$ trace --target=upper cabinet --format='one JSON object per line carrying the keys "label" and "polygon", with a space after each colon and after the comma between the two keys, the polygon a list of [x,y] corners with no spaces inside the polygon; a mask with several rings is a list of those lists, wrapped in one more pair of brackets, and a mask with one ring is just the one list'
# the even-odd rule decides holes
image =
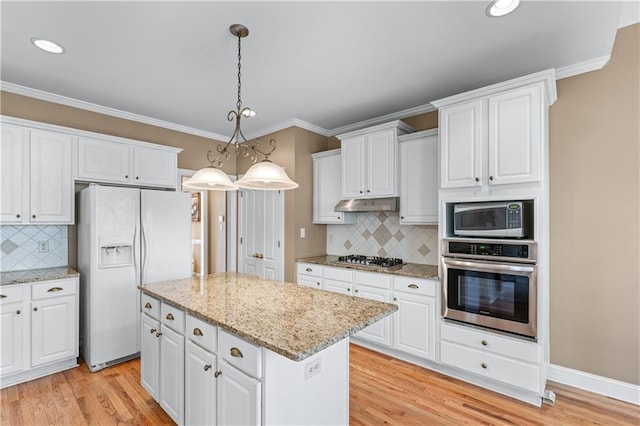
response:
{"label": "upper cabinet", "polygon": [[73,224],[74,218],[72,160],[72,136],[60,133],[32,129],[2,124],[2,143],[0,152],[2,167],[1,222],[7,224]]}
{"label": "upper cabinet", "polygon": [[545,145],[548,137],[548,108],[557,98],[553,69],[433,102],[439,109],[441,175],[440,188],[488,187],[495,185],[536,183],[541,180]]}
{"label": "upper cabinet", "polygon": [[341,199],[341,186],[342,182],[341,169],[341,149],[326,151],[312,154],[313,162],[313,223],[318,224],[352,224],[357,222],[357,213],[334,212],[334,207]]}
{"label": "upper cabinet", "polygon": [[370,198],[393,197],[399,196],[398,173],[398,136],[413,131],[413,128],[400,121],[396,121],[336,136],[341,140],[342,158],[342,184],[341,197],[345,199],[350,198]]}
{"label": "upper cabinet", "polygon": [[175,187],[177,172],[177,152],[174,148],[159,146],[144,146],[135,144],[110,141],[81,137],[78,142],[78,154],[77,179],[82,181],[137,185],[135,186]]}
{"label": "upper cabinet", "polygon": [[400,166],[400,224],[409,224],[413,225],[424,224],[438,224],[438,129],[433,129],[404,135],[399,137]]}

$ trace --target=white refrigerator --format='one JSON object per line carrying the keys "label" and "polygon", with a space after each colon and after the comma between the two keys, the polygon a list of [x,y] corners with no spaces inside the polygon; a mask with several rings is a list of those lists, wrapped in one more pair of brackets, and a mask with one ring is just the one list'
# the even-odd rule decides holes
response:
{"label": "white refrigerator", "polygon": [[140,356],[140,293],[137,287],[140,283],[147,283],[189,277],[191,273],[191,212],[190,197],[188,193],[103,186],[93,184],[78,193],[78,267],[80,274],[80,329],[81,353],[90,370],[94,372],[113,364]]}

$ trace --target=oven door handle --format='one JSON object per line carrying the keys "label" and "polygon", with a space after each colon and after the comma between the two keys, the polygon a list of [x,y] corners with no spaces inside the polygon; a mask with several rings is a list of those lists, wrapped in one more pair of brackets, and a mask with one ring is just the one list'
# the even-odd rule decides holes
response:
{"label": "oven door handle", "polygon": [[442,259],[445,266],[450,266],[467,269],[468,270],[475,270],[484,272],[501,273],[518,273],[529,274],[535,271],[535,265],[527,265],[521,264],[500,262],[474,261],[460,259],[446,258],[446,257]]}

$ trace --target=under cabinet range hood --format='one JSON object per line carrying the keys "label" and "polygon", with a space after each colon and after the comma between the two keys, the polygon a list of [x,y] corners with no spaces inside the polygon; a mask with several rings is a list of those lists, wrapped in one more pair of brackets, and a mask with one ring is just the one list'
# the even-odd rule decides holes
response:
{"label": "under cabinet range hood", "polygon": [[391,198],[359,199],[342,200],[338,202],[334,208],[334,211],[339,212],[374,212],[378,211],[383,212],[397,212],[399,209],[399,197],[389,197]]}

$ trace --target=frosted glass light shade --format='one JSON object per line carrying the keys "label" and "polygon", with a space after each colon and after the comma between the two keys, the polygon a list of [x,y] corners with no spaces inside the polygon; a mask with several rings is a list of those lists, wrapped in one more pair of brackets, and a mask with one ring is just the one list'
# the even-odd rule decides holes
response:
{"label": "frosted glass light shade", "polygon": [[239,187],[248,189],[265,190],[285,190],[297,188],[299,185],[291,180],[286,173],[283,168],[272,162],[266,159],[251,166],[244,176],[235,183]]}
{"label": "frosted glass light shade", "polygon": [[199,170],[189,179],[183,183],[183,187],[186,189],[201,191],[206,190],[215,190],[222,191],[237,190],[238,188],[223,171],[217,168],[209,166]]}

